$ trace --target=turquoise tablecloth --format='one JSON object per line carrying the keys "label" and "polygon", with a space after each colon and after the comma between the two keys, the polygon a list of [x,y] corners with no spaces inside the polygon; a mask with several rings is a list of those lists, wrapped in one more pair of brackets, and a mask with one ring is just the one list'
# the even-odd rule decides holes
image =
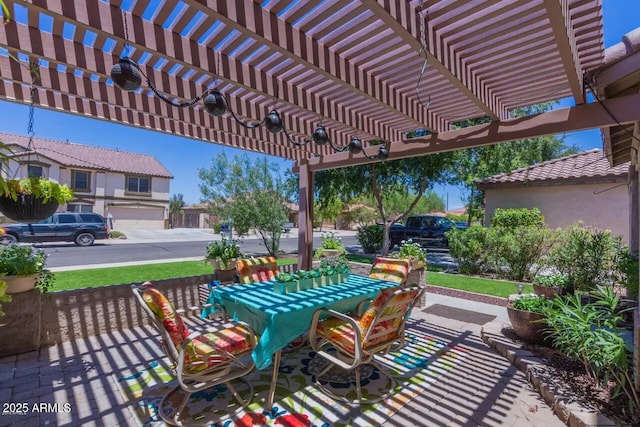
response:
{"label": "turquoise tablecloth", "polygon": [[[347,282],[283,295],[273,292],[273,282],[260,282],[249,284],[212,288],[207,302],[223,305],[229,316],[247,323],[261,336],[252,355],[258,370],[270,366],[272,355],[309,329],[314,312],[319,308],[330,308],[342,312],[354,311],[362,300],[373,298],[379,290],[398,285],[394,283],[351,274]],[[212,309],[204,309],[201,316],[206,318]]]}

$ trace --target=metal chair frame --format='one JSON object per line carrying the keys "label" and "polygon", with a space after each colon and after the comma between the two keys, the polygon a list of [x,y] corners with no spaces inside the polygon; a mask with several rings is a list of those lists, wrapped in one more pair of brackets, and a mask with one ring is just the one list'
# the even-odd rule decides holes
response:
{"label": "metal chair frame", "polygon": [[[319,309],[314,314],[310,331],[310,340],[312,348],[317,354],[330,362],[328,366],[316,375],[316,385],[326,394],[333,398],[350,404],[371,403],[379,402],[391,395],[395,386],[395,382],[375,360],[375,356],[380,354],[384,355],[391,351],[396,351],[404,346],[405,338],[405,324],[413,307],[422,295],[426,288],[416,285],[402,286],[392,293],[388,297],[381,307],[377,309],[377,313],[367,329],[363,331],[359,319],[330,309]],[[318,337],[317,329],[320,318],[335,317],[344,321],[354,330],[354,355],[326,337]],[[348,371],[353,370],[355,374],[357,399],[352,401],[334,393],[320,383],[320,378],[335,366]],[[378,397],[363,399],[362,395],[360,373],[359,367],[366,364],[371,364],[378,368],[381,375],[385,375],[392,384],[389,391]],[[384,329],[376,333],[374,331],[375,327],[382,322],[395,320],[401,319],[393,335],[385,340],[365,348],[364,344],[382,334],[386,335],[393,331]],[[407,301],[396,297],[414,291],[419,291],[407,305]],[[391,309],[391,314],[384,315],[386,310],[406,305],[405,310],[396,311]],[[328,349],[333,349],[338,353],[334,355]]]}
{"label": "metal chair frame", "polygon": [[[196,339],[206,334],[199,332],[193,332],[181,342],[179,348],[175,346],[168,332],[158,318],[149,307],[141,295],[148,287],[153,285],[149,281],[141,285],[132,285],[132,291],[137,300],[149,316],[152,326],[161,334],[161,347],[174,366],[178,382],[177,386],[168,391],[163,397],[158,409],[159,414],[165,422],[178,426],[184,425],[180,419],[181,413],[188,401],[191,394],[220,384],[226,385],[243,408],[249,404],[253,395],[253,386],[243,378],[250,373],[256,367],[251,357],[251,352],[256,345],[256,336],[249,326],[241,322],[243,326],[251,331],[249,348],[243,352],[237,355],[220,350],[221,361],[216,363],[212,366],[196,372],[186,370],[184,364],[187,347]],[[181,389],[186,392],[173,417],[168,417],[162,409],[167,398],[177,390]],[[207,333],[221,331],[235,325],[227,321],[227,314],[223,307],[216,304],[215,307],[219,310],[222,321],[212,322],[212,329],[207,331]],[[236,379],[242,379],[249,387],[249,395],[247,400],[243,399],[231,382]],[[203,420],[203,424],[191,424],[194,425],[211,425],[211,420]],[[189,307],[189,310],[198,310],[202,307]],[[186,310],[175,310],[178,316]]]}

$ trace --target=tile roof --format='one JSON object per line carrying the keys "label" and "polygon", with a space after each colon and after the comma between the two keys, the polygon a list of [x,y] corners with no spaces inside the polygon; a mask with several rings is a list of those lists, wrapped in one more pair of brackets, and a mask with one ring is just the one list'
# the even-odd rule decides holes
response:
{"label": "tile roof", "polygon": [[530,183],[542,184],[570,180],[595,180],[611,178],[618,179],[627,178],[629,162],[615,167],[610,167],[608,160],[600,149],[594,149],[548,161],[538,164],[518,169],[508,173],[499,174],[475,181],[479,189],[487,186]]}
{"label": "tile roof", "polygon": [[[33,138],[33,145],[37,153],[67,167],[73,167],[152,176],[168,178],[173,178],[172,174],[153,156],[146,154],[135,153],[100,147],[38,138]],[[26,148],[29,140],[28,136],[24,136],[0,132],[0,141],[7,145],[17,145]]]}

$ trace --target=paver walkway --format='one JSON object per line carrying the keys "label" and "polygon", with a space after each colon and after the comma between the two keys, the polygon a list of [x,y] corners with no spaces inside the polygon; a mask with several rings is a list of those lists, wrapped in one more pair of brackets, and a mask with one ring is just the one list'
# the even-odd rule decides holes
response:
{"label": "paver walkway", "polygon": [[[148,339],[155,334],[151,327],[143,327],[82,339],[33,352],[0,359],[0,403],[26,404],[29,409],[25,415],[0,415],[0,426],[20,425],[25,426],[55,425],[60,426],[133,426],[139,425],[120,393],[112,375],[128,367],[143,365],[163,356],[155,339]],[[479,335],[482,325],[425,313],[423,308],[415,308],[412,318],[416,320],[412,328],[453,345],[459,346],[469,351],[469,355],[464,361],[445,373],[422,395],[405,405],[399,412],[386,422],[384,426],[564,426],[526,380],[523,374],[483,343]],[[448,297],[445,302],[452,306],[458,305],[461,309],[468,308],[468,302]],[[33,404],[49,404],[43,413],[33,411]],[[434,294],[427,294],[427,301],[438,300]],[[494,312],[504,308],[493,307]],[[499,312],[498,321],[504,316]]]}

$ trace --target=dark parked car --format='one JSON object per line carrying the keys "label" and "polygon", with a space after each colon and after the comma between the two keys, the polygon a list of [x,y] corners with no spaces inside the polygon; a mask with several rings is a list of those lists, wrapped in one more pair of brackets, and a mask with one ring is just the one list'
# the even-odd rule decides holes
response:
{"label": "dark parked car", "polygon": [[466,223],[464,226],[455,222],[448,218],[435,215],[419,215],[408,217],[404,225],[395,223],[391,228],[389,233],[390,243],[390,249],[396,245],[400,246],[402,241],[411,239],[414,242],[418,243],[424,247],[431,246],[435,246],[448,247],[448,240],[445,235],[446,232],[455,228],[466,228]]}
{"label": "dark parked car", "polygon": [[4,245],[19,242],[44,242],[63,241],[74,242],[80,246],[91,246],[96,239],[107,239],[109,234],[105,219],[101,215],[93,213],[83,213],[65,212],[63,213],[55,213],[49,218],[31,224],[21,223],[1,224],[0,229],[4,230],[4,235],[0,237],[0,243]]}

